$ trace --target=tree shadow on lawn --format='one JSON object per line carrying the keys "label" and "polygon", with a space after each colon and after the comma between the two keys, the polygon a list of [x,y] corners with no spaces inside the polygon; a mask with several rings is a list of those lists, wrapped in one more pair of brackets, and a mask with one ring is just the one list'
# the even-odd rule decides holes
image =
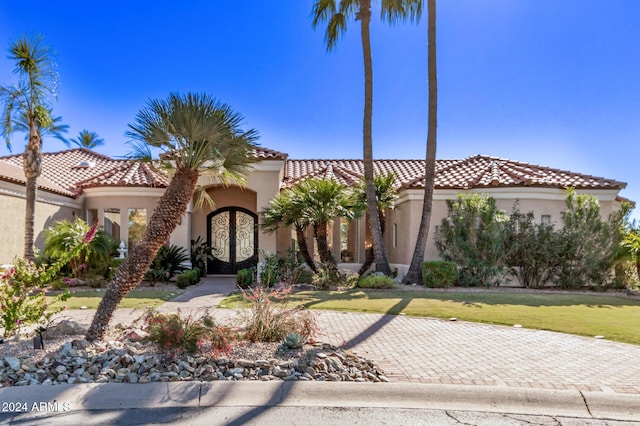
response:
{"label": "tree shadow on lawn", "polygon": [[[298,298],[306,308],[311,308],[324,302],[332,301],[341,302],[352,302],[356,303],[361,300],[369,300],[373,301],[394,299],[401,301],[386,312],[388,314],[397,315],[412,301],[416,301],[421,299],[435,301],[460,303],[466,306],[482,307],[480,305],[507,305],[537,307],[560,306],[577,306],[581,305],[593,308],[612,309],[616,307],[640,307],[640,300],[597,294],[556,294],[508,293],[493,293],[463,292],[447,293],[426,291],[422,292],[413,292],[393,290],[382,291],[378,290],[354,289],[354,290],[327,292],[308,292],[298,293]],[[403,305],[402,309],[397,307]]]}

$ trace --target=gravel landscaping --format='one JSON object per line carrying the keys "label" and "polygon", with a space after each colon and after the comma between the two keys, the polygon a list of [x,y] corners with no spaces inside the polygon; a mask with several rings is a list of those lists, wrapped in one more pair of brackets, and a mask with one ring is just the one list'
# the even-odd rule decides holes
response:
{"label": "gravel landscaping", "polygon": [[[117,326],[112,328],[108,339],[102,342],[88,343],[81,334],[66,336],[51,337],[45,340],[45,350],[34,350],[32,339],[9,339],[0,345],[0,387],[12,386],[118,382],[141,383],[176,381],[253,380],[269,381],[274,380],[379,382],[389,381],[375,362],[327,344],[306,345],[301,349],[281,351],[279,343],[252,343],[238,342],[229,353],[214,357],[183,354],[176,356],[170,356],[159,352],[156,345],[145,341],[145,331]],[[72,330],[75,325],[70,320],[66,325]]]}

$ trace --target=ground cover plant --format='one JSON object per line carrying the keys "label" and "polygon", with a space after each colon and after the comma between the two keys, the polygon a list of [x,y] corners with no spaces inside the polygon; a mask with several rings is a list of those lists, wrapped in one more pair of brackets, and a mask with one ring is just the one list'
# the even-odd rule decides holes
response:
{"label": "ground cover plant", "polygon": [[[156,308],[183,293],[182,290],[165,291],[151,290],[134,290],[125,296],[120,306],[122,308],[144,308],[151,307]],[[80,309],[83,305],[88,309],[97,309],[104,292],[92,290],[94,291],[79,291],[71,293],[71,297],[64,301],[54,302],[53,297],[49,305],[53,308],[60,308],[65,305],[69,309]]]}
{"label": "ground cover plant", "polygon": [[[593,337],[600,334],[611,340],[640,345],[640,301],[623,297],[595,294],[517,293],[499,292],[474,293],[469,292],[391,291],[353,289],[346,291],[312,292],[308,291],[293,293],[290,297],[292,306],[303,305],[308,308],[341,311],[363,312],[449,319],[455,317],[461,320],[506,325],[520,324],[527,328],[548,330]],[[247,306],[240,293],[236,293],[223,300],[220,307],[236,307]]]}

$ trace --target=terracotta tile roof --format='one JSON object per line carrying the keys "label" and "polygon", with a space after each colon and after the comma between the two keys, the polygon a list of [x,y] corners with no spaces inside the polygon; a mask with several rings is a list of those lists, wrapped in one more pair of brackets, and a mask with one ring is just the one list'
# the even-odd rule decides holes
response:
{"label": "terracotta tile roof", "polygon": [[287,160],[288,154],[277,151],[262,147],[256,146],[254,150],[254,154],[257,158],[262,159],[269,159]]}
{"label": "terracotta tile roof", "polygon": [[[489,156],[479,155],[460,160],[436,160],[436,185],[437,189],[457,189],[530,186],[585,189],[623,189],[627,183],[603,178]],[[83,148],[79,148],[53,153],[42,153],[43,170],[38,182],[40,188],[68,196],[78,196],[84,188],[107,186],[153,187],[165,187],[169,184],[167,175],[144,164],[139,164],[131,160],[116,160]],[[348,186],[355,184],[364,173],[362,160],[287,160],[287,154],[257,146],[254,152],[258,158],[286,160],[283,186],[291,186],[309,176],[334,179]],[[374,170],[376,174],[392,172],[396,176],[399,188],[424,188],[424,160],[374,160]],[[22,171],[22,154],[0,157],[0,179],[18,183],[25,183]]]}
{"label": "terracotta tile roof", "polygon": [[[437,160],[435,187],[439,189],[458,189],[506,187],[538,186],[563,188],[572,187],[579,189],[621,189],[626,187],[626,183],[604,178],[561,170],[548,167],[488,156],[479,155],[460,160]],[[362,160],[287,160],[284,186],[292,186],[306,177],[312,176],[332,178],[346,185],[352,185],[364,173]],[[374,170],[376,174],[391,172],[395,174],[400,188],[424,189],[424,160],[374,160]]]}
{"label": "terracotta tile roof", "polygon": [[[41,178],[56,185],[66,191],[65,195],[78,196],[83,188],[101,186],[143,186],[151,187],[166,184],[167,180],[166,175],[136,166],[133,160],[117,160],[84,148],[78,148],[52,153],[42,153],[42,173]],[[22,154],[19,154],[0,158],[0,162],[5,162],[19,168],[22,174]],[[0,177],[5,175],[0,169]],[[82,182],[82,186],[77,185]]]}
{"label": "terracotta tile roof", "polygon": [[155,187],[166,188],[169,182],[169,178],[164,172],[152,168],[150,164],[131,161],[127,161],[103,173],[86,180],[80,181],[75,185],[79,188],[86,188],[112,186],[121,187]]}
{"label": "terracotta tile roof", "polygon": [[[1,160],[0,161],[0,180],[6,181],[23,185],[27,182],[22,168]],[[74,193],[49,180],[45,176],[40,176],[37,180],[37,186],[43,190],[71,197],[73,197]]]}

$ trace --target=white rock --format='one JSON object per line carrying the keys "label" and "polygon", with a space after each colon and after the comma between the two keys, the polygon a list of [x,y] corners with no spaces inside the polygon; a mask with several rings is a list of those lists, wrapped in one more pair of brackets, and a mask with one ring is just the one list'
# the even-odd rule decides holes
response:
{"label": "white rock", "polygon": [[19,359],[15,357],[5,357],[4,360],[5,362],[12,370],[17,371],[20,369],[21,363]]}

